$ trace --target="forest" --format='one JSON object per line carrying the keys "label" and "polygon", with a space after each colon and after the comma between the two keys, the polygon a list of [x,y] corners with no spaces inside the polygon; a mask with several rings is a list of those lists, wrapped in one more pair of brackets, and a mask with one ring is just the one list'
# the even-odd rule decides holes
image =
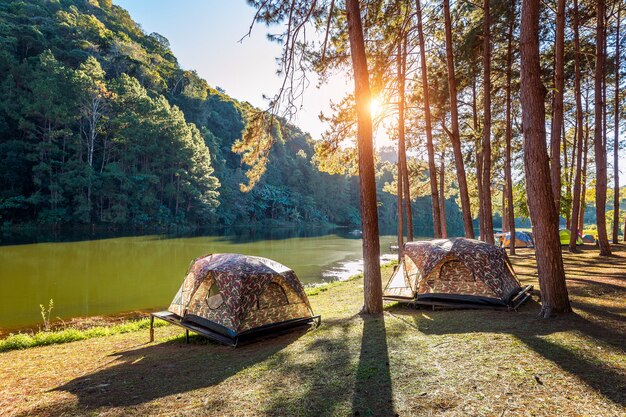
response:
{"label": "forest", "polygon": [[[0,304],[0,415],[451,416],[625,416],[626,410],[626,187],[624,137],[626,0],[187,0],[0,0],[0,294],[12,294]],[[251,42],[255,53],[212,53],[195,68],[184,68],[185,52],[221,51],[233,26],[242,27],[239,42]],[[296,125],[301,113],[317,114],[325,130],[316,138]],[[322,113],[306,100],[317,86],[330,88],[331,101]],[[220,85],[260,94],[262,101],[251,104]],[[207,64],[228,72],[220,81],[201,78]],[[133,18],[169,34],[148,33]],[[346,81],[347,91],[336,88],[336,81]],[[37,239],[18,236],[35,230]],[[265,35],[267,50],[257,41]]]}
{"label": "forest", "polygon": [[[543,303],[542,317],[569,310],[558,229],[570,229],[569,251],[577,253],[576,240],[584,230],[588,210],[595,211],[593,223],[601,256],[611,255],[609,239],[616,244],[622,236],[624,212],[620,212],[619,161],[621,117],[624,95],[620,94],[622,1],[608,1],[480,1],[432,2],[367,0],[299,2],[248,0],[256,11],[255,22],[273,28],[267,36],[283,45],[278,65],[285,82],[255,123],[249,125],[242,139],[245,152],[257,156],[271,149],[271,115],[292,115],[312,69],[325,78],[342,71],[354,79],[354,92],[335,104],[332,114],[324,116],[330,127],[317,149],[325,166],[342,171],[350,160],[359,172],[366,283],[364,312],[381,312],[380,287],[375,153],[371,140],[381,123],[397,141],[397,163],[394,189],[398,200],[398,244],[401,249],[406,221],[406,241],[413,240],[411,198],[430,194],[434,237],[447,237],[446,212],[440,203],[452,191],[461,210],[464,236],[495,244],[494,212],[502,213],[502,229],[515,235],[517,215],[529,216],[536,243],[538,271]],[[252,182],[260,178],[266,158],[252,158],[253,169],[247,174]],[[306,36],[312,28],[319,37]],[[455,175],[444,175],[449,167]],[[473,228],[478,218],[478,234]]]}
{"label": "forest", "polygon": [[[195,71],[181,69],[166,38],[156,33],[146,34],[125,10],[107,1],[70,0],[54,1],[3,1],[0,7],[0,223],[6,227],[26,225],[81,227],[88,224],[108,228],[130,227],[144,229],[180,227],[208,227],[267,222],[282,224],[332,224],[357,227],[360,222],[358,179],[349,173],[333,175],[321,171],[315,160],[315,141],[284,118],[274,126],[278,139],[273,147],[265,175],[253,189],[245,189],[247,166],[233,148],[257,110],[247,102],[237,101],[199,77]],[[391,231],[395,226],[396,199],[383,188],[393,180],[395,164],[381,158],[377,166],[377,185],[381,199],[380,210],[381,228]],[[418,223],[415,228],[417,235],[432,235],[428,196],[412,200]],[[459,210],[452,195],[447,201],[451,231],[461,233]]]}

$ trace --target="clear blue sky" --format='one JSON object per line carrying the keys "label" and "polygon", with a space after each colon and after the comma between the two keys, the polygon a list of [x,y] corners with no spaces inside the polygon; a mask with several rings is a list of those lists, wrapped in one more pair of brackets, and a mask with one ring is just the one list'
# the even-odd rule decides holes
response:
{"label": "clear blue sky", "polygon": [[[251,37],[238,42],[247,32],[255,11],[242,0],[113,0],[114,3],[128,10],[134,20],[139,23],[147,33],[156,32],[169,39],[172,49],[182,67],[190,70],[195,69],[210,85],[222,87],[231,97],[249,102],[260,107],[264,106],[263,95],[273,96],[280,85],[280,79],[276,74],[277,65],[275,59],[280,53],[279,46],[266,40],[267,28],[263,25],[255,26]],[[329,84],[317,90],[315,77],[304,98],[304,107],[299,113],[295,121],[302,129],[311,133],[317,139],[325,128],[317,117],[320,111],[328,112],[328,103],[331,98],[337,102],[350,87],[343,78],[334,80]]]}
{"label": "clear blue sky", "polygon": [[[247,5],[245,0],[112,0],[129,11],[133,19],[140,24],[147,33],[156,32],[168,38],[181,66],[186,69],[195,69],[211,86],[219,86],[234,98],[247,101],[259,107],[264,107],[263,94],[273,96],[279,87],[280,79],[276,74],[277,65],[275,59],[280,53],[279,46],[266,40],[267,29],[264,25],[255,26],[251,36],[238,43],[247,32],[254,15],[254,9]],[[295,121],[302,129],[311,133],[314,138],[319,138],[325,127],[317,118],[320,111],[328,112],[330,98],[337,102],[352,86],[344,77],[339,77],[317,90],[315,77],[304,98],[304,106]],[[626,151],[621,151],[620,166],[622,186],[626,184]],[[379,132],[379,139],[383,144],[387,138]],[[607,158],[612,162],[612,153]]]}

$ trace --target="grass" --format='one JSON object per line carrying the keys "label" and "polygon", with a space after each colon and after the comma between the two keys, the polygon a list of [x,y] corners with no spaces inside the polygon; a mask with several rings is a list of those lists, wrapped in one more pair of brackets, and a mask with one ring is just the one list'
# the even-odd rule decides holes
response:
{"label": "grass", "polygon": [[[71,325],[59,330],[50,330],[50,316],[53,306],[53,300],[50,300],[48,309],[41,305],[41,313],[44,323],[44,330],[28,333],[11,334],[0,340],[0,352],[20,349],[24,349],[55,344],[61,344],[98,337],[102,337],[149,329],[149,318],[134,320],[126,320],[119,324],[97,325],[90,325],[91,320],[87,319],[81,321],[75,326]],[[320,294],[346,282],[364,278],[362,274],[358,274],[343,281],[332,282],[309,286],[304,290],[309,297]],[[153,327],[162,327],[167,324],[160,320],[156,320]],[[103,320],[94,320],[96,323]]]}
{"label": "grass", "polygon": [[[105,326],[96,326],[85,329],[69,328],[61,330],[51,331],[42,331],[32,334],[21,333],[15,334],[11,334],[7,337],[0,340],[0,352],[4,352],[12,350],[29,348],[49,345],[66,343],[94,338],[127,333],[148,329],[150,321],[149,317],[137,320],[130,321],[120,324]],[[154,327],[163,327],[166,323],[157,320]]]}
{"label": "grass", "polygon": [[[616,245],[614,257],[600,258],[595,248],[576,255],[564,254],[569,288],[575,314],[548,320],[536,320],[539,309],[536,296],[517,312],[412,309],[396,304],[387,305],[382,316],[358,316],[362,302],[363,278],[307,290],[315,312],[323,317],[322,327],[308,332],[295,332],[235,348],[215,345],[200,337],[193,337],[187,346],[180,329],[170,325],[156,330],[156,343],[147,343],[147,330],[69,343],[0,353],[0,415],[101,415],[314,416],[460,415],[503,416],[523,415],[626,416],[626,246]],[[537,284],[533,250],[523,249],[512,260],[523,284]],[[393,268],[385,267],[382,276],[389,277]]]}

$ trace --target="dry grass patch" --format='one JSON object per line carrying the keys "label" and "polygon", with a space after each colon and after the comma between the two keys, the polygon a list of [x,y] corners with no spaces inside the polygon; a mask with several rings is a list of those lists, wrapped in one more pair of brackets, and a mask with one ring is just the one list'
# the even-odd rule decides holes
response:
{"label": "dry grass patch", "polygon": [[[0,354],[0,415],[139,415],[276,416],[495,415],[626,415],[626,248],[618,244],[615,257],[599,258],[595,249],[575,255],[564,254],[575,315],[545,321],[536,319],[540,307],[536,301],[528,303],[518,312],[457,310],[449,311],[416,310],[393,304],[387,306],[383,317],[357,316],[362,301],[362,278],[311,292],[310,299],[316,312],[323,315],[323,325],[314,331],[291,333],[233,349],[213,344],[197,336],[185,346],[180,329],[168,326],[157,330],[157,341],[149,345],[147,332],[137,332]],[[523,250],[512,259],[523,283],[537,284],[533,251]],[[388,266],[383,272],[386,278],[392,273]]]}

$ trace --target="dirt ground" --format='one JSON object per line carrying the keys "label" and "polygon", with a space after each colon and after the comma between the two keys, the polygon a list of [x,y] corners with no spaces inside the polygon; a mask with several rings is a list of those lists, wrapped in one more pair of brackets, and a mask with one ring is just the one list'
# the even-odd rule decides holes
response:
{"label": "dirt ground", "polygon": [[[0,415],[30,416],[73,415],[127,416],[132,415],[283,416],[416,416],[442,415],[451,416],[626,416],[626,245],[615,245],[613,257],[601,258],[594,247],[575,255],[564,253],[570,294],[575,314],[539,321],[538,293],[517,312],[482,310],[419,310],[393,304],[387,305],[382,316],[358,316],[362,300],[362,279],[350,281],[309,297],[315,311],[323,316],[323,326],[308,332],[300,331],[235,348],[216,345],[196,336],[185,345],[181,329],[171,326],[156,329],[156,341],[148,344],[148,332],[138,332],[0,354]],[[533,250],[523,248],[512,260],[522,283],[537,285]],[[382,274],[388,278],[392,268],[386,267]]]}

